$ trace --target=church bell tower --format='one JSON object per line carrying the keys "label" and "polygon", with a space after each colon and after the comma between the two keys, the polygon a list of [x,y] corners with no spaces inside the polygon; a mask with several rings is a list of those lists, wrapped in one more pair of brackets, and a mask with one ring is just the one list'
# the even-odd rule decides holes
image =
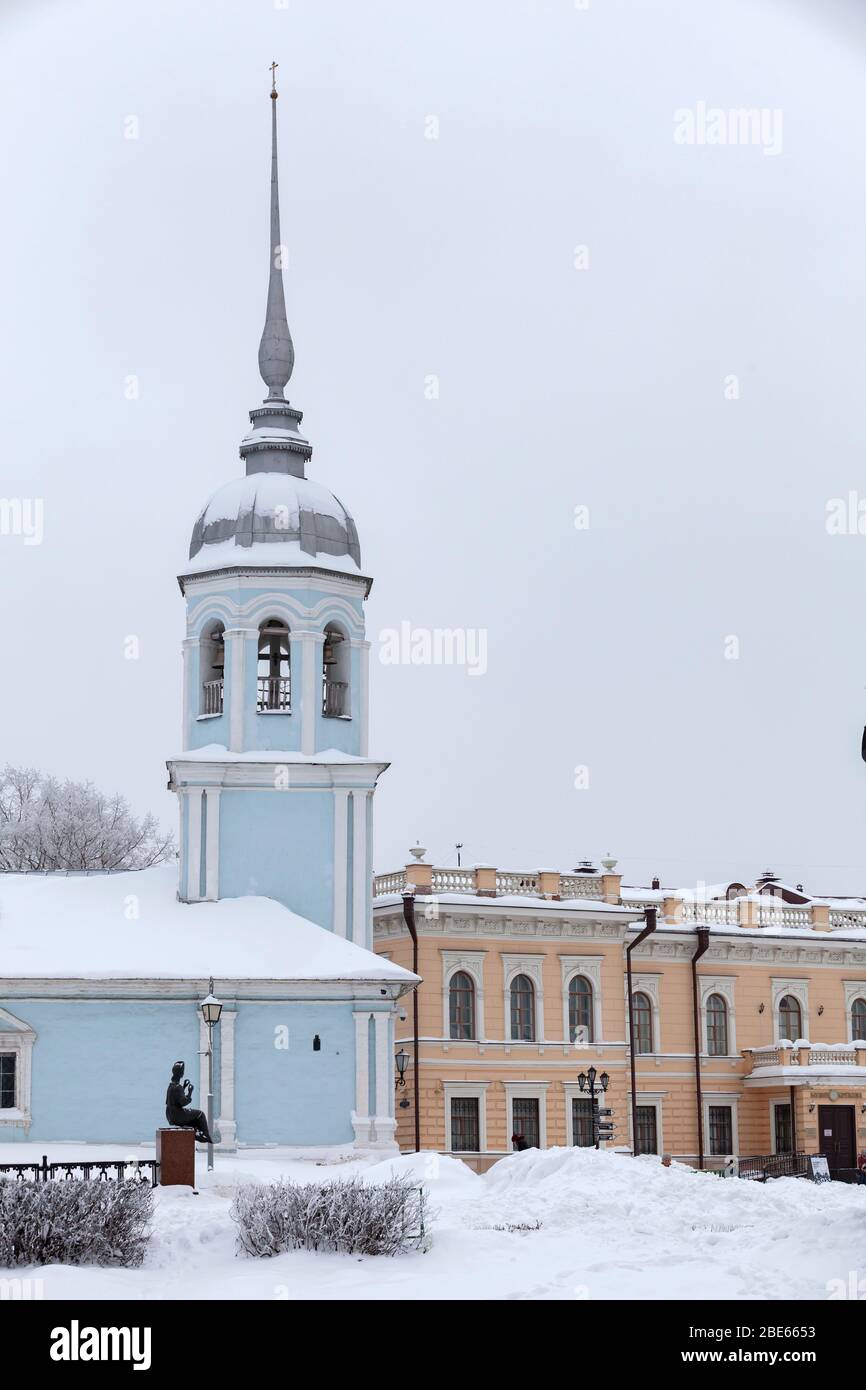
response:
{"label": "church bell tower", "polygon": [[364,574],[356,525],[343,503],[325,487],[307,477],[313,449],[301,430],[302,414],[284,395],[294,366],[294,348],[287,320],[282,271],[277,152],[277,90],[271,90],[272,140],[268,295],[258,363],[268,395],[249,415],[251,427],[239,445],[245,472],[215,491],[195,521],[188,560],[178,578],[188,614],[184,645],[183,752],[168,762],[170,784],[180,802],[180,898],[190,902],[254,895],[271,896],[301,915],[368,949],[372,947],[371,860],[373,797],[377,779],[388,764],[368,758],[369,644],[365,638],[364,603],[373,581]]}

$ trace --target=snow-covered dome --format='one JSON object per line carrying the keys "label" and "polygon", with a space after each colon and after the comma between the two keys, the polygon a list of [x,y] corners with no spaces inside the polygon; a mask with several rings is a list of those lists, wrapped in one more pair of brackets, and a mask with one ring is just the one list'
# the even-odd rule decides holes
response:
{"label": "snow-covered dome", "polygon": [[185,567],[187,573],[231,565],[255,566],[312,565],[360,574],[360,550],[356,524],[342,503],[324,486],[287,472],[255,472],[225,484],[209,499],[194,525],[189,554],[190,564]]}

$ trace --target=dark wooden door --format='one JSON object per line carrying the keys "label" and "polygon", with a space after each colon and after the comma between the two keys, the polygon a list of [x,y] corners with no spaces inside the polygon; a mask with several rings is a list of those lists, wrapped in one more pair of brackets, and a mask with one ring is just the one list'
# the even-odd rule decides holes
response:
{"label": "dark wooden door", "polygon": [[852,1170],[856,1165],[854,1108],[850,1106],[820,1106],[818,1110],[820,1153],[826,1156],[831,1174],[835,1176],[837,1170]]}

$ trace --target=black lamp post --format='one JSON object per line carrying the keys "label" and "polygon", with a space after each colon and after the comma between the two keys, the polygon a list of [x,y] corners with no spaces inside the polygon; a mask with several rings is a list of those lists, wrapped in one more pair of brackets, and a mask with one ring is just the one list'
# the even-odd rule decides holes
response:
{"label": "black lamp post", "polygon": [[[213,1134],[213,1028],[219,1021],[223,1006],[222,1002],[214,996],[214,982],[212,976],[209,983],[209,993],[200,1006],[202,1017],[208,1029],[208,1080],[207,1117],[209,1134]],[[209,1143],[207,1149],[207,1170],[212,1171],[214,1166],[213,1157],[213,1144]]]}
{"label": "black lamp post", "polygon": [[578,1084],[581,1092],[587,1092],[591,1101],[591,1107],[594,1147],[598,1150],[600,1139],[612,1137],[612,1125],[606,1117],[602,1118],[599,1114],[599,1102],[597,1098],[596,1079],[601,1093],[606,1092],[610,1079],[608,1074],[603,1071],[599,1077],[595,1068],[590,1066],[586,1072],[581,1072],[578,1077]]}

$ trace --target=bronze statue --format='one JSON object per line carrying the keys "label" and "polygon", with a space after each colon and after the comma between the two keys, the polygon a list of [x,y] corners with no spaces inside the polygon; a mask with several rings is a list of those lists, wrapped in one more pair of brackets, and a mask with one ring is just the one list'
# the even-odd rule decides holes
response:
{"label": "bronze statue", "polygon": [[209,1131],[207,1118],[203,1111],[196,1109],[188,1109],[192,1098],[193,1086],[189,1080],[182,1080],[186,1064],[182,1060],[176,1062],[172,1068],[171,1078],[166,1095],[166,1118],[170,1126],[194,1128],[197,1141],[211,1145],[215,1142]]}

